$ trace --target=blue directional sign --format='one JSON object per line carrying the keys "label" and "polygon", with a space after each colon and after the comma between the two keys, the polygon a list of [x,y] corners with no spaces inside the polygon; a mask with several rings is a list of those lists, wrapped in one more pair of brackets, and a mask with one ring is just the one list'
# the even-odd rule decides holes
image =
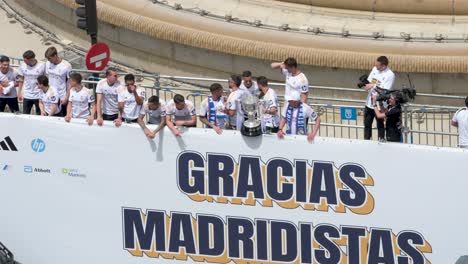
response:
{"label": "blue directional sign", "polygon": [[357,119],[357,110],[356,108],[348,107],[341,107],[341,119],[343,120],[356,121]]}

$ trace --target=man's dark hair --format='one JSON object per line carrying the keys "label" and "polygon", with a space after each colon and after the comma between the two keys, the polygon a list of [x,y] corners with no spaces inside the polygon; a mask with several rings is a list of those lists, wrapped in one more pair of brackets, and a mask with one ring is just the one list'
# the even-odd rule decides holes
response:
{"label": "man's dark hair", "polygon": [[112,67],[111,67],[107,69],[105,73],[106,77],[110,75],[112,71],[113,72],[117,72],[117,69]]}
{"label": "man's dark hair", "polygon": [[185,100],[183,96],[179,94],[176,94],[173,99],[175,103],[181,103],[185,102]]}
{"label": "man's dark hair", "polygon": [[468,106],[468,95],[465,100],[465,104],[467,108]]}
{"label": "man's dark hair", "polygon": [[43,75],[41,77],[40,75],[37,79],[37,82],[42,85],[47,86],[49,85],[49,80],[47,76]]}
{"label": "man's dark hair", "polygon": [[47,58],[47,59],[51,57],[54,57],[58,55],[58,52],[56,48],[52,46],[53,47],[49,47],[45,52],[45,58]]}
{"label": "man's dark hair", "polygon": [[10,62],[10,61],[9,57],[3,55],[1,56],[0,57],[0,63],[6,62]]}
{"label": "man's dark hair", "polygon": [[251,71],[247,70],[242,73],[242,77],[252,77],[252,75]]}
{"label": "man's dark hair", "polygon": [[257,82],[259,86],[260,85],[264,87],[267,87],[268,85],[268,80],[265,76],[261,76],[257,78]]}
{"label": "man's dark hair", "polygon": [[70,79],[74,81],[79,84],[81,84],[82,80],[82,75],[78,73],[71,73],[70,75]]}
{"label": "man's dark hair", "polygon": [[237,87],[238,87],[242,84],[242,80],[241,76],[237,75],[231,75],[231,79],[233,80]]}
{"label": "man's dark hair", "polygon": [[159,103],[159,97],[154,95],[152,96],[148,99],[148,103],[155,104]]}
{"label": "man's dark hair", "polygon": [[223,90],[223,88],[221,84],[217,83],[213,83],[210,87],[209,90],[210,88],[210,92],[212,92],[212,93],[219,90]]}
{"label": "man's dark hair", "polygon": [[124,80],[127,81],[135,81],[135,76],[132,74],[127,74],[126,76],[125,74]]}
{"label": "man's dark hair", "polygon": [[287,67],[291,67],[296,68],[298,67],[297,60],[294,58],[291,57],[287,58],[284,62],[284,63]]}
{"label": "man's dark hair", "polygon": [[388,58],[385,56],[381,56],[377,58],[377,61],[382,64],[386,66],[388,66],[389,62]]}
{"label": "man's dark hair", "polygon": [[23,59],[33,59],[35,58],[35,54],[32,50],[28,50],[24,52],[23,55]]}

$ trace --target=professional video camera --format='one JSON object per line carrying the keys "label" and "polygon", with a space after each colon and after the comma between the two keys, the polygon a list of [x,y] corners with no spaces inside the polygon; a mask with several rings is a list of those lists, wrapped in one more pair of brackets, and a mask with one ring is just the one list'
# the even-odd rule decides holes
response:
{"label": "professional video camera", "polygon": [[392,93],[395,97],[396,96],[397,101],[401,104],[406,104],[406,103],[414,101],[415,97],[417,93],[415,89],[412,87],[409,88],[405,86],[403,86],[401,90],[393,90],[391,91],[383,89],[377,89],[378,94],[376,100],[380,102],[389,100]]}
{"label": "professional video camera", "polygon": [[[378,87],[374,90],[378,93],[377,97],[377,101],[381,102],[389,100],[392,93],[394,93],[398,97],[397,99],[400,104],[403,104],[414,101],[415,97],[417,93],[415,88],[411,81],[409,74],[407,74],[410,85],[409,89],[406,85],[403,85],[403,86],[401,90],[396,90],[388,91],[390,90],[381,89]],[[357,85],[360,88],[362,88],[371,82],[368,81],[368,75],[363,75],[359,77],[359,81]]]}

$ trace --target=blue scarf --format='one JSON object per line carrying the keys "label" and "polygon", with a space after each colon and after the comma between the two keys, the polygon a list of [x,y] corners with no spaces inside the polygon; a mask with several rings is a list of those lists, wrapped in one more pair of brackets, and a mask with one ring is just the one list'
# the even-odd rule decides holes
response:
{"label": "blue scarf", "polygon": [[208,96],[208,105],[209,109],[208,114],[208,120],[211,124],[216,126],[217,124],[217,120],[215,104],[213,100],[212,96]]}
{"label": "blue scarf", "polygon": [[303,112],[303,107],[302,102],[299,107],[299,111],[296,120],[296,124],[292,124],[293,121],[292,118],[294,108],[288,104],[288,108],[286,114],[286,120],[288,125],[286,133],[291,135],[292,130],[292,126],[295,125],[296,127],[296,133],[299,134],[304,133],[302,134],[307,134],[307,127],[305,123],[305,120]]}

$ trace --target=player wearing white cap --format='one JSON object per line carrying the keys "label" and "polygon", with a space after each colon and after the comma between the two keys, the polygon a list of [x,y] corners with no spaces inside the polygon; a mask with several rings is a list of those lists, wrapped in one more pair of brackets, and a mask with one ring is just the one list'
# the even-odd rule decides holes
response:
{"label": "player wearing white cap", "polygon": [[145,90],[141,88],[137,88],[135,85],[135,76],[132,74],[127,74],[124,78],[126,87],[121,89],[118,95],[119,108],[120,114],[125,122],[130,123],[137,123],[138,118],[145,98]]}
{"label": "player wearing white cap", "polygon": [[210,86],[211,95],[209,96],[201,102],[199,115],[201,123],[205,124],[205,127],[213,128],[213,129],[217,134],[221,134],[223,129],[224,129],[227,117],[225,113],[225,102],[223,96],[223,88],[219,83],[215,83]]}
{"label": "player wearing white cap", "polygon": [[[311,107],[306,104],[301,102],[301,97],[300,93],[296,91],[292,91],[285,99],[288,101],[287,106],[283,110],[282,116],[279,127],[279,130],[277,134],[279,138],[284,138],[285,134],[283,130],[286,126],[286,134],[299,135],[307,135],[307,139],[311,142],[313,141],[320,127],[320,118],[317,114]],[[315,121],[314,129],[310,132],[308,132],[308,120],[312,120]]]}
{"label": "player wearing white cap", "polygon": [[[155,138],[155,135],[166,126],[166,109],[164,101],[160,100],[158,96],[151,96],[148,100],[148,102],[144,104],[142,108],[138,119],[138,123],[144,131],[146,136],[150,138]],[[149,130],[145,124],[144,119],[147,114],[148,116],[148,124],[159,125],[154,131]]]}
{"label": "player wearing white cap", "polygon": [[57,91],[53,86],[49,86],[49,82],[47,76],[41,76],[37,78],[37,84],[40,90],[40,95],[41,97],[39,102],[39,106],[41,115],[46,116],[55,116],[59,114],[61,110],[59,102],[59,95]]}
{"label": "player wearing white cap", "polygon": [[275,69],[280,69],[282,73],[286,79],[285,92],[285,96],[289,96],[292,91],[296,91],[300,93],[302,103],[307,103],[307,99],[309,94],[309,83],[307,78],[304,73],[303,73],[298,69],[298,65],[296,59],[292,58],[287,58],[283,63],[279,62],[273,63],[272,62],[271,67]]}
{"label": "player wearing white cap", "polygon": [[176,94],[173,99],[173,100],[168,103],[166,107],[166,124],[171,131],[172,131],[174,135],[180,137],[182,132],[177,128],[183,126],[186,127],[195,127],[197,120],[196,115],[196,111],[194,105],[191,101],[187,100],[180,94]]}
{"label": "player wearing white cap", "polygon": [[71,88],[67,106],[67,114],[64,121],[69,122],[72,118],[83,119],[87,119],[89,125],[92,125],[94,121],[95,111],[96,105],[95,101],[95,97],[92,90],[87,88],[82,85],[82,78],[81,74],[77,73],[71,73],[70,76],[69,83]]}

